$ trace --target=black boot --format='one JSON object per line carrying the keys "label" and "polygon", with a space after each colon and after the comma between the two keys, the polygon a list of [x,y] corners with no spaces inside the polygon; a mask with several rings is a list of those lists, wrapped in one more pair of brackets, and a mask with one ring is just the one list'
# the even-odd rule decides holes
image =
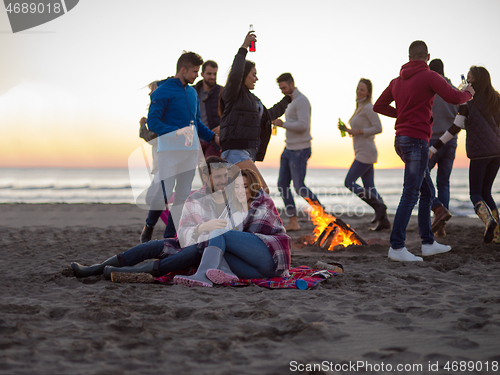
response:
{"label": "black boot", "polygon": [[79,278],[99,275],[103,274],[103,271],[106,266],[111,266],[120,267],[120,265],[117,256],[113,256],[113,257],[100,264],[96,264],[91,266],[83,266],[75,262],[71,264],[71,268],[75,276],[75,277]]}
{"label": "black boot", "polygon": [[145,225],[142,231],[140,241],[141,239],[141,243],[144,243],[150,241],[152,238],[153,233],[154,229],[154,226],[150,226],[146,224]]}
{"label": "black boot", "polygon": [[106,280],[111,280],[111,272],[132,273],[148,273],[154,276],[153,271],[154,265],[154,261],[146,263],[143,263],[133,266],[120,267],[106,266],[103,273]]}
{"label": "black boot", "polygon": [[369,229],[372,231],[380,231],[385,229],[389,229],[391,228],[391,224],[389,220],[388,219],[386,212],[380,219],[376,227],[372,228]]}
{"label": "black boot", "polygon": [[358,194],[358,197],[373,208],[375,212],[375,215],[371,222],[373,223],[378,221],[382,219],[382,217],[386,215],[387,208],[382,199],[374,195],[376,194],[370,194],[365,190]]}

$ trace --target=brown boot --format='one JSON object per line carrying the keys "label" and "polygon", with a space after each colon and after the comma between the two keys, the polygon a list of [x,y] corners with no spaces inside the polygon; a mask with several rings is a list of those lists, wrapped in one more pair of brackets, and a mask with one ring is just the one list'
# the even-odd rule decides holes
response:
{"label": "brown boot", "polygon": [[289,223],[285,228],[287,232],[290,231],[295,231],[300,230],[300,225],[299,225],[297,216],[291,216],[289,219]]}
{"label": "brown boot", "polygon": [[485,201],[480,201],[475,205],[474,209],[476,213],[486,226],[484,234],[484,243],[489,243],[493,241],[494,235],[495,230],[498,225],[489,208],[484,202]]}
{"label": "brown boot", "polygon": [[[497,225],[494,231],[494,234],[492,242],[497,244],[500,243],[500,225]],[[492,211],[492,214],[497,223],[500,223],[500,219],[498,209]]]}
{"label": "brown boot", "polygon": [[432,224],[431,227],[432,232],[435,233],[452,217],[452,215],[448,209],[447,209],[442,205],[436,208],[431,210],[434,212],[434,219]]}
{"label": "brown boot", "polygon": [[434,233],[435,237],[445,237],[446,235],[445,226],[446,228],[446,222]]}

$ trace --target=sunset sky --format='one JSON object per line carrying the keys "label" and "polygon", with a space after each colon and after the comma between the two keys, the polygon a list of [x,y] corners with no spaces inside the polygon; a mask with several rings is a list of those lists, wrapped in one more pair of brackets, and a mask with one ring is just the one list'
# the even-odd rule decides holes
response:
{"label": "sunset sky", "polygon": [[[258,36],[257,51],[247,56],[257,64],[258,81],[254,92],[267,107],[282,99],[275,78],[283,72],[292,72],[299,89],[308,97],[312,105],[313,156],[308,164],[312,167],[349,167],[353,158],[351,138],[341,138],[336,126],[339,116],[346,122],[354,110],[356,85],[361,76],[373,80],[375,100],[408,60],[408,46],[415,39],[425,40],[432,58],[441,58],[445,64],[445,74],[458,86],[461,73],[466,74],[471,65],[483,65],[490,71],[494,87],[500,90],[499,0],[478,0],[474,2],[458,0],[389,1],[292,0],[285,2],[256,0],[251,2],[222,1],[108,0],[81,0],[74,9],[53,21],[13,35],[4,7],[0,4],[0,166],[19,167],[46,166],[71,167],[127,167],[128,156],[144,142],[138,138],[138,120],[147,114],[149,99],[146,85],[151,81],[174,75],[176,62],[183,50],[195,51],[205,59],[213,59],[219,63],[218,84],[224,84],[232,60],[252,23]],[[384,132],[375,139],[380,153],[377,168],[401,167],[402,163],[393,150],[394,120],[381,115]],[[271,140],[264,166],[278,166],[284,143],[284,131],[280,129],[279,134]],[[455,167],[466,167],[468,163],[464,149],[465,134],[461,134]]]}

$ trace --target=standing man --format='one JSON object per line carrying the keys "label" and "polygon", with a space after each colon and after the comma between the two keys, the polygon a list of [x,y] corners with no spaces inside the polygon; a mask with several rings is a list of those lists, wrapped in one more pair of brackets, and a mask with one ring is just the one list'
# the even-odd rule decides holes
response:
{"label": "standing man", "polygon": [[[200,113],[201,121],[211,130],[218,134],[219,132],[220,117],[218,112],[219,95],[222,87],[216,83],[218,67],[217,62],[208,59],[202,66],[202,71],[201,76],[204,78],[198,82],[193,86],[197,92],[199,98],[200,108]],[[212,142],[200,141],[205,158],[211,156],[221,156],[221,149],[213,140]]]}
{"label": "standing man", "polygon": [[293,181],[295,192],[304,198],[308,198],[319,205],[321,204],[316,196],[304,183],[308,160],[311,156],[311,142],[312,138],[310,133],[311,113],[311,106],[309,100],[295,87],[293,76],[289,73],[283,73],[277,78],[277,82],[281,91],[285,95],[290,95],[294,98],[287,108],[285,113],[286,119],[285,123],[279,119],[272,121],[273,125],[285,128],[286,130],[285,148],[281,156],[278,184],[278,188],[285,204],[286,213],[289,218],[289,225],[284,228],[288,231],[299,230],[300,228],[297,217],[297,212],[291,189],[289,184]]}
{"label": "standing man", "polygon": [[[450,176],[452,171],[457,145],[457,136],[455,135],[452,139],[441,147],[438,152],[433,154],[429,161],[429,171],[437,164],[437,172],[436,183],[438,192],[432,203],[431,209],[434,213],[434,219],[431,228],[436,237],[442,237],[446,236],[445,228],[446,221],[450,219],[452,215],[449,211],[450,189]],[[434,120],[432,128],[432,135],[430,141],[430,147],[446,132],[453,123],[458,112],[458,106],[447,103],[438,95],[436,95],[432,109],[432,115]],[[429,64],[430,70],[437,72],[440,76],[444,78],[448,84],[454,87],[449,79],[444,76],[444,65],[441,59],[433,59]]]}
{"label": "standing man", "polygon": [[[388,253],[388,258],[397,261],[422,261],[423,259],[412,254],[405,248],[406,229],[415,205],[419,199],[418,221],[419,231],[422,242],[422,255],[427,256],[447,252],[451,247],[437,243],[431,230],[430,215],[432,200],[435,194],[434,187],[430,178],[428,165],[429,153],[429,142],[432,131],[432,106],[435,94],[440,95],[446,102],[457,105],[471,100],[474,92],[470,84],[464,92],[459,91],[450,86],[439,74],[430,70],[427,64],[430,57],[426,44],[422,41],[414,41],[409,48],[409,62],[402,66],[399,77],[393,79],[374,105],[373,110],[378,113],[391,117],[396,118],[395,128],[396,132],[395,143],[395,150],[405,164],[403,191],[396,213],[390,239],[391,246]],[[390,105],[394,100],[396,104],[396,109]]]}
{"label": "standing man", "polygon": [[[158,175],[160,187],[152,200],[146,223],[141,234],[141,243],[151,240],[154,228],[171,195],[175,185],[175,197],[164,237],[166,238],[175,236],[175,229],[178,225],[184,202],[188,198],[197,165],[199,144],[198,137],[208,142],[215,141],[218,145],[219,137],[204,125],[200,118],[200,107],[197,93],[194,88],[190,86],[198,76],[199,69],[203,62],[201,56],[192,52],[185,52],[179,58],[177,64],[177,73],[173,78],[169,78],[152,93],[148,116],[148,129],[158,134]],[[190,126],[191,122],[194,126],[194,133]]]}

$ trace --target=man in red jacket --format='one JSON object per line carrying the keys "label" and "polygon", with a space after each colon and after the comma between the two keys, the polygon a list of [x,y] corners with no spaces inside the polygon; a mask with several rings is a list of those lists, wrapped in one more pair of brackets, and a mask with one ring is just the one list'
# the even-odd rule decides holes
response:
{"label": "man in red jacket", "polygon": [[[430,58],[426,44],[422,41],[414,41],[409,48],[409,62],[402,66],[399,77],[393,79],[373,106],[375,112],[391,117],[396,118],[396,125],[395,150],[405,164],[403,192],[396,213],[390,239],[391,246],[388,253],[388,258],[397,261],[422,261],[423,259],[412,254],[405,248],[406,229],[415,205],[419,199],[418,220],[419,231],[422,241],[422,255],[427,256],[447,252],[451,247],[437,243],[432,232],[430,215],[432,199],[435,194],[434,187],[430,177],[428,166],[429,152],[429,142],[432,132],[432,107],[436,93],[446,102],[457,105],[469,101],[475,92],[470,85],[462,92],[453,88],[437,73],[430,70],[427,64]],[[390,106],[394,100],[397,107]]]}

